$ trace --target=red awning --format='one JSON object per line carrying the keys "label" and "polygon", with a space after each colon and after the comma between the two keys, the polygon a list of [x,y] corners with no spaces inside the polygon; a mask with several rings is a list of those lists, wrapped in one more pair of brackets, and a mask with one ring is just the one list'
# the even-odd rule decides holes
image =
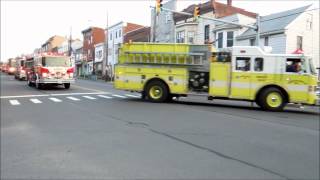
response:
{"label": "red awning", "polygon": [[296,50],[291,53],[293,54],[304,54],[304,51],[301,49],[296,49]]}

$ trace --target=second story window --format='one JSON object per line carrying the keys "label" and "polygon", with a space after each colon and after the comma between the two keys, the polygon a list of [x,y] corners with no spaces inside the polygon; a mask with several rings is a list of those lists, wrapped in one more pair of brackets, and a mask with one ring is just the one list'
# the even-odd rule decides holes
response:
{"label": "second story window", "polygon": [[118,36],[117,37],[118,33],[116,30],[116,36],[115,34],[116,37],[115,38],[119,37]]}
{"label": "second story window", "polygon": [[184,38],[185,40],[185,31],[179,31],[178,33],[177,31],[176,38],[176,42],[179,43],[184,43],[185,42]]}
{"label": "second story window", "polygon": [[165,17],[165,22],[168,23],[171,21],[171,17],[170,19],[171,14],[169,13],[167,13]]}
{"label": "second story window", "polygon": [[255,39],[250,39],[250,46],[254,46],[255,44]]}
{"label": "second story window", "polygon": [[110,33],[110,40],[112,40],[112,33]]}
{"label": "second story window", "polygon": [[188,34],[188,43],[194,43],[194,32],[193,31],[189,31]]}
{"label": "second story window", "polygon": [[227,47],[232,47],[233,45],[234,32],[233,31],[229,31],[228,33],[227,31]]}
{"label": "second story window", "polygon": [[221,33],[218,33],[218,40],[217,38],[218,42],[218,48],[223,48],[223,32],[219,32]]}
{"label": "second story window", "polygon": [[264,39],[264,46],[269,46],[269,37],[267,35]]}
{"label": "second story window", "polygon": [[303,49],[303,37],[301,36],[297,36],[297,49]]}
{"label": "second story window", "polygon": [[119,37],[121,37],[121,28],[119,31]]}
{"label": "second story window", "polygon": [[209,25],[205,25],[204,32],[204,38],[205,42],[208,42],[209,40],[209,32],[210,26]]}
{"label": "second story window", "polygon": [[306,24],[306,28],[307,30],[311,30],[312,28],[312,21],[309,19],[307,19]]}

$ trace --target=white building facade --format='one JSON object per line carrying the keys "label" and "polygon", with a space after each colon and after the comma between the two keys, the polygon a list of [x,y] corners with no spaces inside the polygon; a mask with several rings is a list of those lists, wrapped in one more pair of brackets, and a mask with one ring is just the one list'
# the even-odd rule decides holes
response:
{"label": "white building facade", "polygon": [[112,69],[114,69],[114,66],[118,61],[119,48],[123,42],[123,30],[126,25],[126,23],[125,22],[121,22],[109,27],[106,32],[106,36],[108,36],[107,41],[108,53],[107,62],[109,63],[107,64],[112,66]]}
{"label": "white building facade", "polygon": [[[220,49],[224,49],[229,48],[235,45],[236,43],[236,37],[238,36],[247,30],[248,30],[248,28],[240,26],[217,22],[215,27],[212,32],[215,38],[213,43],[218,50]],[[232,22],[240,24],[252,24],[256,22],[256,19],[248,16],[237,13],[232,15],[221,18],[219,19]]]}
{"label": "white building facade", "polygon": [[105,58],[105,45],[104,43],[100,43],[95,45],[95,57],[94,61],[95,65],[95,69],[99,75],[101,71],[101,76],[102,74],[103,67],[102,69],[103,62]]}
{"label": "white building facade", "polygon": [[[272,46],[272,53],[289,54],[293,52],[298,49],[303,50],[305,55],[309,55],[312,56],[315,67],[320,67],[319,60],[319,9],[315,10],[310,6],[303,7],[265,16],[261,18],[261,32],[259,42],[261,47],[264,46]],[[245,46],[251,46],[255,45],[256,35],[254,31],[248,30],[236,38],[236,45]]]}

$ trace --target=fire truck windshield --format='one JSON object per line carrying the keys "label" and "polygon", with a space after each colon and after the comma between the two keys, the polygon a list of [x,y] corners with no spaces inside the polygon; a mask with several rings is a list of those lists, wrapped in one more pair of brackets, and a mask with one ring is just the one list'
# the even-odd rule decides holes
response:
{"label": "fire truck windshield", "polygon": [[42,65],[48,67],[69,67],[70,65],[70,59],[66,57],[46,57],[42,59]]}

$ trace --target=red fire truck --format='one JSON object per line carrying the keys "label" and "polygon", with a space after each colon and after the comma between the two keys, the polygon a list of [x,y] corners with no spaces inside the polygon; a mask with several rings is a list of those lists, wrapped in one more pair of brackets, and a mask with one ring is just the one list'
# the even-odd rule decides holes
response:
{"label": "red fire truck", "polygon": [[17,58],[16,61],[16,68],[15,75],[15,79],[22,80],[26,79],[26,74],[24,66],[26,58],[25,60],[25,57],[21,57],[23,58]]}
{"label": "red fire truck", "polygon": [[61,54],[53,53],[42,53],[44,54],[35,55],[33,58],[33,64],[30,71],[27,76],[27,82],[29,86],[35,85],[37,89],[41,89],[43,86],[48,85],[61,85],[63,84],[66,89],[70,89],[70,84],[75,82],[74,75],[73,76],[74,69],[71,65],[71,61],[69,56],[65,56]]}
{"label": "red fire truck", "polygon": [[14,75],[16,70],[16,59],[12,58],[11,57],[8,61],[7,68],[7,73],[10,75]]}

